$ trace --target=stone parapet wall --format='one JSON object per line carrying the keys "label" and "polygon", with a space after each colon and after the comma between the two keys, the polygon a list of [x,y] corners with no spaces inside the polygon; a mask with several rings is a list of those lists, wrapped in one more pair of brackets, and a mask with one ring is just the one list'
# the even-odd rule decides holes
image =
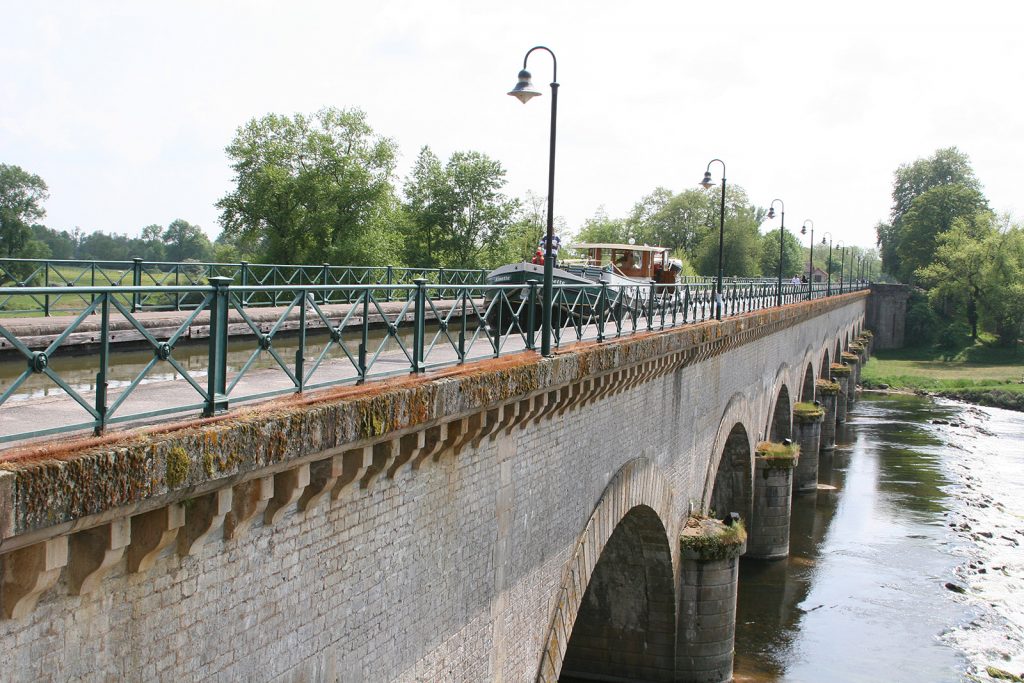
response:
{"label": "stone parapet wall", "polygon": [[[659,511],[671,539],[691,507],[703,505],[722,415],[734,415],[752,427],[766,422],[775,367],[793,357],[791,386],[799,386],[805,353],[815,353],[862,319],[865,295],[857,293],[603,344],[578,345],[548,360],[526,353],[433,374],[285,399],[215,418],[4,454],[0,472],[0,556],[5,574],[0,593],[7,619],[0,622],[0,669],[22,680],[197,678],[264,680],[453,680],[527,680],[536,677],[551,636],[560,587],[595,506],[615,473],[636,457],[649,461],[673,496],[671,513]],[[772,368],[771,378],[752,384],[751,368]]]}

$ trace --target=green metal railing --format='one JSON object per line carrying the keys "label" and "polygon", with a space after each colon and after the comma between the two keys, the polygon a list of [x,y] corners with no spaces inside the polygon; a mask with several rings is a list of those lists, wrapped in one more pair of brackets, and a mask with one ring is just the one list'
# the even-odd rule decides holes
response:
{"label": "green metal railing", "polygon": [[[189,310],[202,303],[202,297],[181,287],[208,285],[213,278],[226,277],[236,286],[262,285],[268,287],[331,285],[410,285],[418,278],[434,284],[467,285],[484,283],[487,270],[438,268],[434,269],[381,266],[290,265],[253,263],[155,262],[136,258],[129,261],[94,261],[0,258],[0,316],[76,314],[93,302],[80,291],[56,293],[54,289],[65,288],[125,287],[148,288],[133,291],[129,301],[132,312],[147,310]],[[243,302],[244,306],[280,306],[288,302],[278,290],[255,291]],[[323,290],[321,303],[351,303],[346,293],[335,290]],[[47,288],[43,293],[28,293],[36,288]],[[1,288],[17,287],[13,292]]]}
{"label": "green metal railing", "polygon": [[[0,443],[84,429],[100,433],[109,425],[131,421],[143,424],[154,417],[199,411],[210,416],[238,403],[340,384],[355,383],[535,349],[539,322],[540,293],[537,285],[438,284],[419,277],[412,284],[234,285],[232,278],[213,276],[206,285],[20,288],[28,296],[80,296],[87,304],[53,339],[42,339],[36,331],[22,338],[0,323],[0,335],[22,369],[0,392],[0,411],[25,399],[17,390],[29,379],[45,377],[65,395],[62,407],[50,403],[33,414],[29,430],[0,414]],[[698,284],[619,286],[607,285],[556,285],[552,335],[556,346],[584,340],[603,340],[710,320],[716,311],[714,285]],[[90,328],[96,348],[94,389],[77,387],[54,368],[53,357],[84,326]],[[172,331],[156,335],[135,315],[132,303],[159,294],[197,302]],[[723,294],[723,314],[730,317],[775,306],[776,284],[728,284]],[[111,367],[115,365],[116,336],[128,328],[152,356],[130,381],[115,389],[110,386]],[[783,285],[782,300],[787,304],[841,293],[836,286]],[[182,357],[184,342],[193,326],[209,329],[205,356],[199,365]],[[257,323],[247,309],[253,299],[280,302],[284,309],[271,323]],[[293,358],[286,358],[275,344],[291,328],[299,336]],[[244,347],[246,361],[228,366],[228,336]],[[147,383],[147,375],[162,363],[181,379]],[[314,333],[327,336],[318,350],[306,337]],[[337,310],[325,310],[324,303],[342,301],[350,305]],[[137,399],[142,406],[129,407],[129,400]],[[261,358],[271,367],[256,368]],[[371,327],[382,332],[376,338],[370,334]],[[0,288],[2,298],[10,288]]]}

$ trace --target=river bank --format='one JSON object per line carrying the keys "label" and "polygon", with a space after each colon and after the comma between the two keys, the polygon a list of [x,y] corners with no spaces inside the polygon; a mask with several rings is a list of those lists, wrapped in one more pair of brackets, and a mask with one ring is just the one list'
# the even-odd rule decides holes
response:
{"label": "river bank", "polygon": [[1024,412],[1024,355],[1018,349],[995,347],[979,343],[956,351],[933,348],[917,348],[880,351],[862,368],[861,385],[864,389],[886,390],[952,399],[972,404]]}

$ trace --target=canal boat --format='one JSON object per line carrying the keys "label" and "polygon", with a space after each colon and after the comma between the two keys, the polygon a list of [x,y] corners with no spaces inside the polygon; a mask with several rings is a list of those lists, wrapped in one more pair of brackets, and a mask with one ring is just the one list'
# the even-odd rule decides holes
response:
{"label": "canal boat", "polygon": [[[607,285],[612,304],[620,308],[647,304],[653,285],[675,285],[682,268],[681,260],[670,258],[670,248],[644,245],[608,243],[578,243],[568,247],[572,251],[585,254],[582,258],[561,258],[551,274],[555,285],[568,285],[556,299],[555,325],[570,318],[580,319],[592,315],[603,285]],[[492,327],[507,328],[513,316],[517,319],[521,328],[526,330],[529,311],[525,301],[529,298],[529,283],[536,282],[538,299],[544,278],[544,264],[525,261],[499,267],[487,274],[487,285],[524,285],[516,290],[505,290],[506,301],[504,306],[490,305],[497,292],[491,290],[486,293],[488,320]],[[540,325],[539,300],[533,317],[535,329]],[[656,297],[663,290],[655,290]]]}

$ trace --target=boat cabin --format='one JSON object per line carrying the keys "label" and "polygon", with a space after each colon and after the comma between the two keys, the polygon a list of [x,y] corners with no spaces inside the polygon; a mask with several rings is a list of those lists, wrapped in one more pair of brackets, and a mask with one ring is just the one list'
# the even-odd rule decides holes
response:
{"label": "boat cabin", "polygon": [[638,279],[647,279],[659,282],[675,281],[675,277],[681,271],[681,265],[678,261],[669,258],[670,249],[663,247],[655,247],[644,245],[604,243],[579,243],[569,246],[574,250],[583,251],[587,254],[584,265],[608,268],[622,276]]}

